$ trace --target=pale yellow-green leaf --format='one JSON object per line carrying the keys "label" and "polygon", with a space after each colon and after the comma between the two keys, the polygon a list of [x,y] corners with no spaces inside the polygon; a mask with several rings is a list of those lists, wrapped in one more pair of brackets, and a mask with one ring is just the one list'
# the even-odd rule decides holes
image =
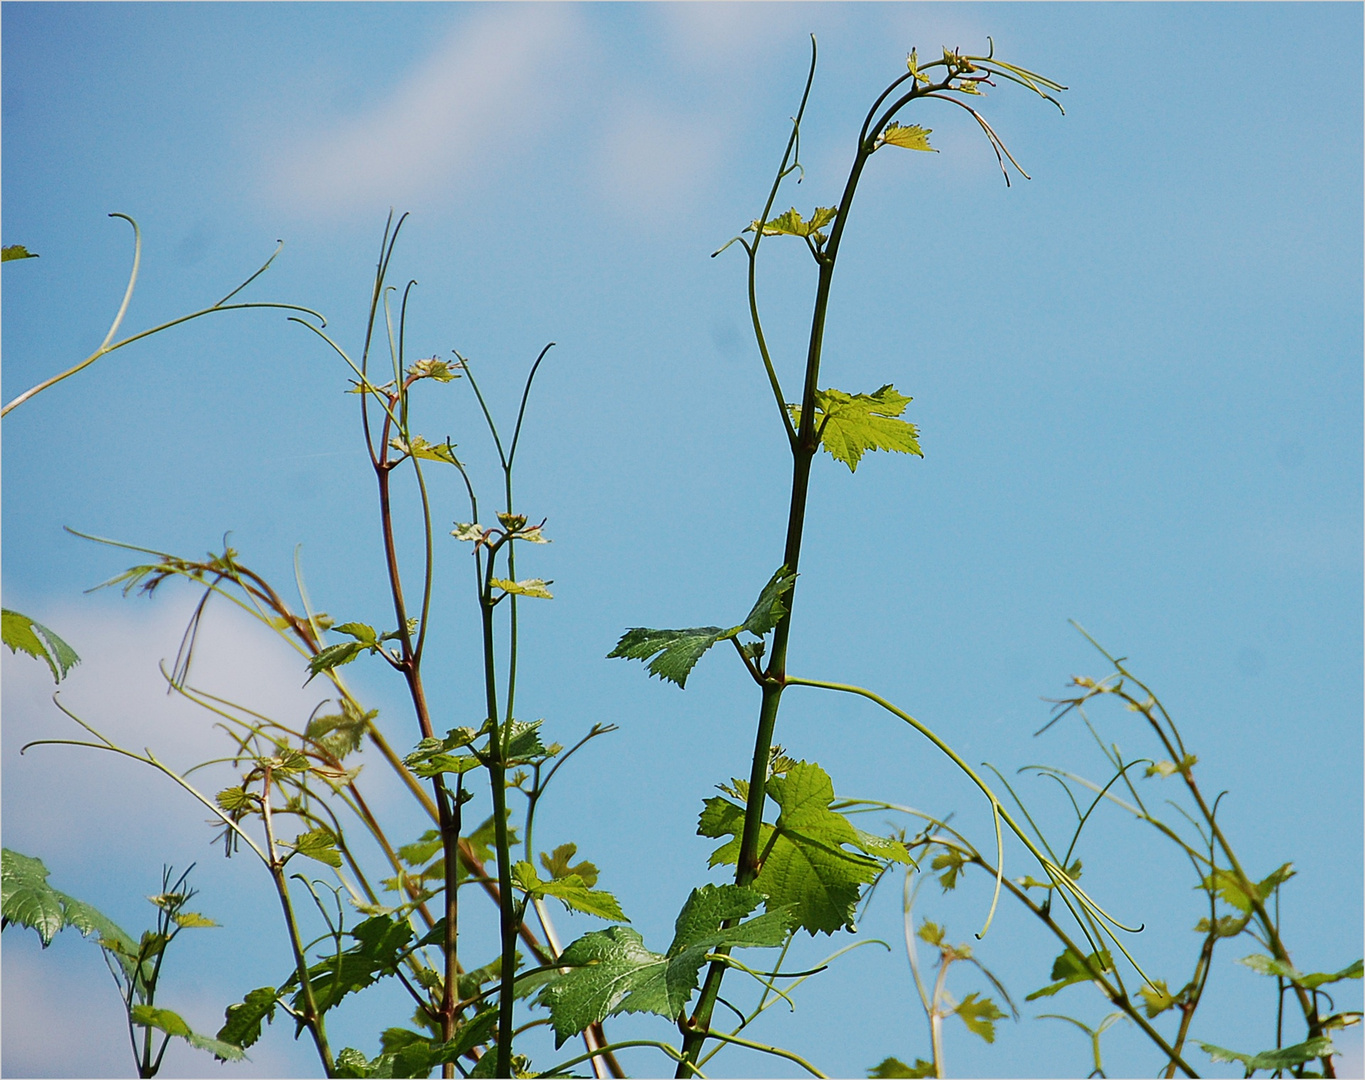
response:
{"label": "pale yellow-green leaf", "polygon": [[928,143],[928,137],[932,130],[916,125],[903,126],[893,121],[883,131],[879,140],[880,144],[891,145],[909,149],[930,152],[938,152]]}
{"label": "pale yellow-green leaf", "polygon": [[495,587],[501,589],[506,593],[536,598],[553,599],[553,594],[546,588],[551,582],[536,578],[514,581],[508,579],[492,578],[490,584]]}

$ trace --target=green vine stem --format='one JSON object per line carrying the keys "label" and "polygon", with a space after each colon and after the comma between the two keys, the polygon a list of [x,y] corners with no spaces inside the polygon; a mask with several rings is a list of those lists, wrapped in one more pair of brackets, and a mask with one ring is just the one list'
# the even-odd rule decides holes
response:
{"label": "green vine stem", "polygon": [[108,216],[128,221],[134,231],[134,255],[132,269],[122,302],[103,342],[90,356],[68,369],[39,383],[16,397],[0,409],[0,417],[7,415],[15,408],[47,389],[87,368],[104,356],[135,342],[175,326],[221,311],[256,309],[276,309],[303,313],[312,316],[325,325],[325,319],[317,312],[303,306],[281,303],[259,302],[231,304],[227,302],[268,269],[283,247],[282,241],[268,260],[239,286],[216,303],[186,315],[165,322],[111,344],[128,310],[139,274],[142,242],[140,228],[132,216],[114,211]]}

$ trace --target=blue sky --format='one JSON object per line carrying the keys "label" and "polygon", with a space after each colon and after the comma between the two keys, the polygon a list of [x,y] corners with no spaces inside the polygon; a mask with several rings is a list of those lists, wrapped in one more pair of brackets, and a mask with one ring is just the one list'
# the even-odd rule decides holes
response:
{"label": "blue sky", "polygon": [[[780,426],[747,327],[742,254],[707,257],[758,213],[785,141],[815,32],[821,61],[803,132],[804,181],[780,205],[834,202],[864,110],[915,47],[985,48],[1067,83],[1066,114],[1002,87],[984,108],[1033,179],[1008,188],[966,115],[919,113],[941,154],[878,155],[860,188],[835,282],[822,377],[851,392],[895,382],[921,430],[924,460],[870,454],[853,476],[823,455],[816,463],[791,670],[871,686],[936,728],[967,758],[1010,770],[1042,760],[1098,774],[1099,756],[1074,722],[1033,738],[1072,673],[1103,674],[1074,618],[1154,684],[1182,725],[1225,826],[1254,874],[1294,861],[1283,909],[1287,939],[1304,970],[1334,970],[1361,956],[1362,894],[1362,14],[1360,5],[55,5],[3,4],[3,232],[42,257],[4,268],[3,399],[84,357],[102,340],[127,280],[131,213],[144,229],[143,271],[124,329],[137,330],[214,301],[286,243],[251,295],[321,310],[337,340],[357,350],[376,250],[389,207],[409,211],[394,270],[419,281],[410,304],[409,348],[474,358],[496,413],[511,417],[528,363],[554,340],[527,417],[518,499],[555,540],[529,572],[556,579],[555,601],[526,611],[522,703],[563,743],[598,720],[622,729],[583,754],[545,811],[544,843],[574,840],[657,949],[689,888],[711,879],[695,815],[715,784],[746,771],[757,701],[734,663],[709,656],[681,693],[605,655],[625,626],[735,622],[779,560],[789,482]],[[86,719],[184,766],[222,751],[208,721],[163,696],[156,662],[173,655],[193,598],[83,593],[126,565],[120,553],[68,537],[63,526],[193,556],[230,541],[248,564],[288,586],[296,544],[314,602],[340,619],[388,618],[372,486],[343,367],[280,313],[215,316],[114,354],[5,418],[3,602],[53,626],[85,656],[62,695]],[[244,991],[281,977],[279,926],[259,868],[215,856],[199,811],[150,774],[78,751],[17,749],[30,738],[67,733],[43,668],[4,656],[4,845],[45,858],[56,885],[139,927],[163,862],[199,862],[200,906],[227,925],[188,944],[168,1000],[209,1028]],[[887,884],[860,934],[890,941],[846,956],[759,1034],[855,1076],[887,1055],[928,1056],[900,941],[897,889]],[[5,933],[4,1075],[97,1075],[127,1068],[116,1003],[93,945],[61,940],[48,953]],[[948,812],[985,843],[990,821],[967,786],[925,744],[855,703],[789,695],[777,736],[793,755],[821,762],[840,791]],[[1091,887],[1147,929],[1132,946],[1172,986],[1189,978],[1198,914],[1188,868],[1116,814],[1098,823],[1085,864]],[[201,678],[214,690],[298,718],[318,701],[291,656],[221,609],[207,632]],[[948,1067],[958,1075],[1066,1075],[1088,1065],[1084,1039],[1047,1020],[1004,1025],[993,1047],[950,1033]],[[436,702],[453,727],[479,710],[465,549],[439,549]],[[760,289],[780,373],[796,385],[814,277],[800,250],[770,245]],[[1273,1023],[1273,992],[1232,958],[1223,957],[1195,1036],[1249,1051]],[[1008,911],[976,950],[1020,997],[1044,982],[1055,948]],[[466,386],[455,383],[419,403],[425,433],[453,438],[491,499],[494,464]],[[174,1066],[183,1075],[273,1075],[315,1067],[278,1027],[248,1065],[228,1070],[187,1052]],[[397,744],[417,741],[398,686],[358,663],[347,672]],[[982,921],[990,892],[978,881],[925,908],[963,941]],[[1106,1036],[1115,1073],[1155,1068],[1139,1034],[1122,1024]],[[1136,757],[1154,753],[1129,716],[1100,715],[1105,735]],[[714,1075],[782,1075],[782,1064],[738,1054],[716,1058]],[[1087,987],[1050,1002],[1088,1024],[1108,1010]],[[1070,811],[1041,782],[1023,780],[1025,796],[1059,829]],[[351,1011],[338,1036],[374,1053],[374,1015]],[[454,485],[438,488],[438,522],[464,518]],[[66,1009],[91,987],[90,1015],[72,1039]],[[402,997],[378,992],[382,1024],[404,1019]],[[667,1037],[669,1025],[629,1019],[611,1029]],[[371,765],[380,804],[409,814]],[[565,915],[566,937],[597,926]],[[1359,1068],[1360,1037],[1340,1040]]]}

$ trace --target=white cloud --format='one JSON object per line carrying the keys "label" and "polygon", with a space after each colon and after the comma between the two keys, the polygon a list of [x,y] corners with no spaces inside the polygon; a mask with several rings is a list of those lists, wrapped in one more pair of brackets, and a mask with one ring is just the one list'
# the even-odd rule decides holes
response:
{"label": "white cloud", "polygon": [[331,129],[293,141],[280,159],[271,160],[268,186],[298,210],[324,215],[373,210],[399,202],[410,208],[448,191],[455,184],[489,176],[535,131],[568,102],[569,63],[578,46],[580,15],[569,5],[494,5],[465,22],[383,100],[360,115],[346,119]]}
{"label": "white cloud", "polygon": [[[123,842],[147,832],[153,845],[169,833],[202,845],[207,831],[190,797],[148,766],[107,752],[67,746],[34,747],[21,756],[19,747],[35,739],[91,739],[52,703],[53,685],[46,665],[5,650],[3,660],[3,761],[6,845],[34,844],[34,854],[57,855],[81,850],[102,833],[119,834]],[[83,658],[59,688],[62,704],[120,745],[139,753],[149,747],[159,759],[180,770],[229,752],[231,743],[214,725],[217,717],[176,694],[168,695],[158,664],[172,665],[196,598],[184,592],[147,602],[131,600],[112,604],[106,601],[30,613],[65,638]],[[191,684],[297,727],[327,692],[316,684],[304,689],[305,661],[273,634],[220,598],[215,598],[202,625],[191,675]],[[211,774],[197,784],[216,791]],[[106,813],[91,815],[91,807],[105,807]]]}

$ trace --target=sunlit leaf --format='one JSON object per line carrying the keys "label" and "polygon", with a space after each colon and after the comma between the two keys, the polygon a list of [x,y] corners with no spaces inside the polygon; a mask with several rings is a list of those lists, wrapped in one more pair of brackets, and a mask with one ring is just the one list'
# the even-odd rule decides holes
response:
{"label": "sunlit leaf", "polygon": [[547,586],[552,583],[538,578],[527,579],[520,581],[515,581],[493,577],[490,581],[491,586],[498,588],[509,594],[521,595],[536,598],[553,599],[553,595],[549,590]]}
{"label": "sunlit leaf", "polygon": [[1292,1068],[1317,1058],[1333,1054],[1335,1049],[1329,1036],[1320,1036],[1292,1046],[1269,1050],[1256,1054],[1245,1054],[1201,1042],[1200,1045],[1214,1063],[1235,1062],[1244,1066],[1248,1076],[1259,1070],[1277,1071]]}
{"label": "sunlit leaf", "polygon": [[366,645],[358,641],[350,641],[327,646],[311,658],[308,664],[309,680],[321,673],[351,662],[366,649]]}
{"label": "sunlit leaf", "polygon": [[1095,977],[1085,961],[1104,972],[1113,971],[1113,962],[1110,953],[1106,950],[1091,954],[1083,960],[1079,953],[1071,949],[1067,949],[1055,959],[1051,972],[1051,977],[1055,982],[1026,996],[1026,1000],[1031,1001],[1046,996],[1054,995],[1067,986],[1078,983],[1093,981]]}
{"label": "sunlit leaf", "polygon": [[[347,933],[357,943],[349,949],[327,956],[310,966],[307,972],[318,1011],[322,1013],[333,1007],[347,995],[368,986],[380,978],[394,973],[406,954],[413,935],[411,927],[402,917],[375,916],[358,924]],[[293,971],[282,987],[281,991],[295,990],[290,1006],[298,1013],[303,1009],[303,993],[298,987],[298,973]]]}
{"label": "sunlit leaf", "polygon": [[342,857],[335,838],[329,830],[318,828],[299,835],[293,843],[294,849],[298,854],[336,868],[342,865]]}
{"label": "sunlit leaf", "polygon": [[1301,973],[1289,963],[1261,954],[1253,954],[1237,961],[1262,974],[1282,977],[1307,990],[1311,990],[1323,985],[1350,979],[1361,979],[1365,971],[1361,959],[1336,973]]}
{"label": "sunlit leaf", "polygon": [[37,253],[31,252],[23,245],[8,245],[0,249],[0,261],[8,261],[40,257]]}
{"label": "sunlit leaf", "polygon": [[[824,449],[855,472],[863,453],[873,450],[886,450],[923,456],[918,440],[918,432],[915,426],[898,418],[912,399],[897,392],[890,383],[871,394],[850,394],[834,389],[815,392],[815,425]],[[794,422],[800,423],[800,406],[788,406]]]}
{"label": "sunlit leaf", "polygon": [[586,886],[591,887],[595,885],[599,875],[598,867],[586,860],[570,866],[571,860],[577,852],[577,844],[569,843],[559,846],[549,855],[542,853],[539,858],[542,865],[555,879],[563,878],[572,875],[578,876]]}
{"label": "sunlit leaf", "polygon": [[520,889],[534,898],[553,897],[559,900],[569,909],[580,911],[611,921],[628,922],[614,896],[608,892],[589,888],[583,879],[576,874],[569,874],[546,881],[541,880],[530,862],[520,861],[512,867],[513,883]]}
{"label": "sunlit leaf", "polygon": [[60,682],[72,667],[80,662],[80,658],[70,646],[50,629],[22,614],[8,609],[0,609],[0,637],[12,652],[22,652],[47,663],[56,682]]}
{"label": "sunlit leaf", "polygon": [[[854,911],[863,885],[874,882],[885,858],[907,863],[910,857],[903,846],[867,845],[863,834],[845,816],[829,808],[835,796],[830,778],[817,764],[798,761],[784,775],[769,778],[765,789],[781,810],[775,823],[761,826],[759,851],[768,851],[753,886],[768,896],[769,909],[792,907],[798,925],[812,934],[853,928]],[[711,865],[737,862],[745,812],[743,807],[718,796],[707,800],[699,821],[698,835],[718,837],[729,835],[733,838],[711,855]]]}
{"label": "sunlit leaf", "polygon": [[130,1021],[135,1025],[157,1029],[169,1035],[183,1039],[197,1048],[210,1052],[221,1061],[242,1060],[245,1056],[241,1047],[228,1042],[195,1033],[179,1015],[170,1010],[139,1003],[130,1009]]}
{"label": "sunlit leaf", "polygon": [[995,1022],[1005,1018],[1007,1014],[1000,1010],[991,998],[979,998],[977,992],[968,994],[957,1006],[954,1011],[969,1029],[988,1043],[993,1043],[995,1036]]}
{"label": "sunlit leaf", "polygon": [[917,125],[903,126],[894,121],[886,126],[879,139],[879,145],[888,145],[926,152],[938,152],[928,143],[928,136],[932,133],[932,129],[927,129]]}
{"label": "sunlit leaf", "polygon": [[1148,1018],[1153,1018],[1171,1008],[1176,1004],[1176,999],[1170,993],[1165,980],[1156,980],[1150,985],[1144,985],[1138,989],[1139,994],[1143,1000],[1143,1007]]}
{"label": "sunlit leaf", "polygon": [[721,947],[774,947],[782,944],[788,932],[788,912],[779,909],[724,929],[721,924],[728,919],[742,919],[765,899],[758,891],[731,885],[707,886],[694,890],[677,918],[674,941],[665,955],[647,950],[640,935],[630,927],[618,926],[585,935],[567,947],[556,962],[572,969],[544,987],[537,1001],[550,1010],[557,1046],[593,1023],[622,1012],[651,1012],[674,1020],[683,1010],[698,984],[698,972],[709,952]]}

